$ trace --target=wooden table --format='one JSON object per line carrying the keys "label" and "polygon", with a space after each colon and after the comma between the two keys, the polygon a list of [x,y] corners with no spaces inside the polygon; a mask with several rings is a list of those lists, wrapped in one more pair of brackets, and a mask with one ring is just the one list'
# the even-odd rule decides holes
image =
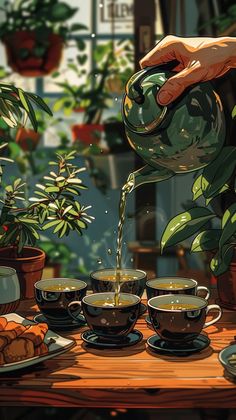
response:
{"label": "wooden table", "polygon": [[[144,316],[139,320],[136,326],[143,334],[144,340],[140,343],[130,348],[118,350],[100,350],[89,348],[80,340],[80,334],[86,327],[74,333],[63,333],[64,336],[75,338],[77,345],[68,352],[62,355],[27,370],[15,372],[1,377],[0,388],[0,406],[8,405],[29,406],[38,405],[84,407],[157,408],[189,408],[194,407],[205,408],[236,408],[236,386],[232,379],[225,376],[224,370],[218,360],[218,354],[221,349],[231,343],[236,333],[236,314],[225,310],[221,321],[205,330],[211,341],[211,346],[198,354],[182,358],[172,358],[155,354],[147,349],[146,340],[154,332],[146,326]],[[24,301],[17,312],[23,316],[32,317],[37,308],[32,301]]]}

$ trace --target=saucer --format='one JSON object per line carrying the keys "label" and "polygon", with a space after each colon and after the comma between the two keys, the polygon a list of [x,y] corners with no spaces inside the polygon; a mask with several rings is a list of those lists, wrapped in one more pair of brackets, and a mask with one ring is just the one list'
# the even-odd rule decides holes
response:
{"label": "saucer", "polygon": [[137,330],[134,330],[128,334],[125,338],[120,341],[114,342],[110,342],[101,338],[92,331],[91,330],[87,330],[81,334],[81,338],[88,344],[95,347],[100,348],[112,348],[116,349],[117,348],[128,347],[136,344],[141,341],[143,337],[142,333]]}
{"label": "saucer", "polygon": [[147,305],[146,305],[143,303],[141,303],[140,307],[139,316],[142,316],[147,310]]}
{"label": "saucer", "polygon": [[77,316],[78,321],[71,319],[72,320],[68,322],[56,323],[52,322],[54,321],[50,321],[41,313],[34,317],[34,321],[38,323],[47,323],[50,328],[54,330],[70,330],[82,327],[82,326],[86,325],[86,321],[84,316],[81,314]]}
{"label": "saucer", "polygon": [[229,373],[235,377],[236,375],[236,367],[234,363],[232,365],[229,360],[229,359],[236,354],[236,344],[232,344],[223,349],[219,354],[219,360],[223,366]]}
{"label": "saucer", "polygon": [[172,344],[166,342],[162,339],[156,334],[148,338],[147,343],[150,349],[158,353],[173,356],[186,356],[196,352],[198,352],[204,349],[209,346],[210,342],[209,338],[207,336],[200,334],[190,343],[185,343],[187,344],[183,347],[179,347],[178,348],[176,344],[170,345]]}

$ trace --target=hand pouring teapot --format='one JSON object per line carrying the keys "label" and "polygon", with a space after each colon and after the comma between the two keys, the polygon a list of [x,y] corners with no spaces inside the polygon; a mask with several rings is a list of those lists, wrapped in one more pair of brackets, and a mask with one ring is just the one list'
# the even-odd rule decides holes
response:
{"label": "hand pouring teapot", "polygon": [[170,105],[164,107],[158,104],[156,98],[158,91],[168,78],[175,74],[164,67],[156,66],[146,68],[133,75],[126,84],[126,91],[123,101],[122,111],[126,134],[131,146],[139,156],[148,164],[132,173],[129,178],[133,186],[131,190],[144,183],[161,181],[169,178],[176,174],[190,172],[202,168],[210,163],[219,154],[225,139],[225,122],[222,104],[219,97],[209,82],[200,83],[186,90],[184,94]]}

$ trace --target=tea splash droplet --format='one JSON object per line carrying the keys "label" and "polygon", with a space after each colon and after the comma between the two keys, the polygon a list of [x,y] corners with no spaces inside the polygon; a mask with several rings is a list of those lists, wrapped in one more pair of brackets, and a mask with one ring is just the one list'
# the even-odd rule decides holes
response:
{"label": "tea splash droplet", "polygon": [[100,258],[98,258],[97,261],[98,264],[102,264],[102,259]]}
{"label": "tea splash droplet", "polygon": [[111,255],[112,255],[112,250],[109,248],[107,251],[108,254]]}

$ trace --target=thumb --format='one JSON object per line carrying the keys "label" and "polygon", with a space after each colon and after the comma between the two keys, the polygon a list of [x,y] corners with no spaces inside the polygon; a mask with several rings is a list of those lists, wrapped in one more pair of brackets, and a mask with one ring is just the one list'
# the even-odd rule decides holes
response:
{"label": "thumb", "polygon": [[159,104],[163,105],[167,105],[172,102],[180,96],[184,91],[188,87],[202,80],[203,78],[203,72],[201,68],[190,67],[186,68],[177,74],[167,80],[159,91],[157,95],[157,100]]}

